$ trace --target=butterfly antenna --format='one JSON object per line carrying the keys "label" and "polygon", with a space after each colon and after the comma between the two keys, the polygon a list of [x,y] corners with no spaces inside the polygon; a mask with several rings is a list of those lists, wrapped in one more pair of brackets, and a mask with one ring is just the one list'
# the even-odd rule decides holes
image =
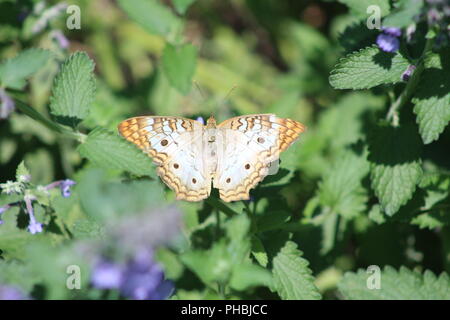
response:
{"label": "butterfly antenna", "polygon": [[237,87],[237,85],[233,85],[233,86],[228,92],[223,99],[221,103],[222,104],[224,104],[227,99],[228,99],[231,94]]}
{"label": "butterfly antenna", "polygon": [[206,100],[206,96],[203,92],[197,81],[193,81],[199,92],[203,99]]}

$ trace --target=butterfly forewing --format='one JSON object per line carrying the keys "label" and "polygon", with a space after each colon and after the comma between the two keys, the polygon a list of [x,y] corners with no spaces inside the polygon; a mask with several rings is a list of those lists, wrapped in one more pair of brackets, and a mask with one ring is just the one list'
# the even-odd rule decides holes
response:
{"label": "butterfly forewing", "polygon": [[121,135],[129,141],[133,143],[149,155],[158,166],[157,172],[160,177],[171,189],[175,191],[178,199],[192,201],[198,201],[208,197],[210,193],[211,185],[211,178],[203,159],[203,144],[204,128],[203,124],[197,121],[185,118],[171,117],[145,117],[137,117],[126,120],[120,123],[118,128]]}

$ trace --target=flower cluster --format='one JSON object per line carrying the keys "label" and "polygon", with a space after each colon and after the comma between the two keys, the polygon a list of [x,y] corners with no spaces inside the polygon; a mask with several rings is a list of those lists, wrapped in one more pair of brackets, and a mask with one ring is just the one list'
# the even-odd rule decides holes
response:
{"label": "flower cluster", "polygon": [[[24,174],[19,176],[18,174],[17,181],[8,181],[0,185],[2,192],[8,195],[14,194],[23,195],[23,200],[25,204],[25,210],[29,217],[29,223],[27,230],[32,234],[43,232],[43,224],[37,221],[34,213],[33,202],[37,200],[35,193],[30,183],[32,177],[28,174]],[[43,191],[47,194],[50,189],[57,187],[59,187],[61,191],[61,195],[66,198],[70,196],[71,192],[70,188],[76,183],[69,179],[56,181],[46,186],[39,186],[36,188],[36,192]],[[16,201],[0,207],[0,215],[13,206],[21,205],[23,201]],[[0,218],[0,225],[4,223]]]}
{"label": "flower cluster", "polygon": [[0,284],[0,300],[29,300],[29,297],[27,296],[20,290],[15,287]]}
{"label": "flower cluster", "polygon": [[383,27],[382,29],[382,33],[377,36],[376,42],[377,44],[380,49],[386,52],[397,52],[400,46],[400,42],[398,38],[401,36],[401,30],[400,28],[390,27]]}
{"label": "flower cluster", "polygon": [[139,250],[134,257],[125,263],[115,263],[104,258],[97,262],[91,276],[91,282],[94,287],[100,289],[115,289],[119,291],[123,297],[136,300],[160,300],[168,298],[173,290],[173,284],[169,281],[164,279],[164,274],[162,269],[153,259],[153,255],[151,250]]}

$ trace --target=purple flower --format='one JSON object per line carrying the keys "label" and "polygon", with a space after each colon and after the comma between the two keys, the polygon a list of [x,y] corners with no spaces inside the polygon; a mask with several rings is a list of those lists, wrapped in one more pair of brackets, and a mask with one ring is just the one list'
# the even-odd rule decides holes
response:
{"label": "purple flower", "polygon": [[13,100],[6,93],[4,89],[0,87],[0,119],[6,119],[13,112],[15,108],[15,104]]}
{"label": "purple flower", "polygon": [[52,32],[52,38],[55,39],[61,49],[66,49],[69,47],[70,43],[61,30],[56,30]]}
{"label": "purple flower", "polygon": [[30,220],[28,228],[28,231],[32,234],[34,234],[42,232],[43,228],[42,229],[42,224],[35,220],[34,211],[32,205],[32,198],[29,196],[25,196],[24,198],[26,206],[26,210],[29,216],[29,220]]}
{"label": "purple flower", "polygon": [[396,27],[382,27],[382,30],[384,34],[390,35],[394,37],[400,37],[402,32],[401,33],[401,29]]}
{"label": "purple flower", "polygon": [[91,281],[94,287],[101,289],[118,289],[123,279],[123,268],[119,265],[112,262],[106,260],[102,260],[95,266],[93,272],[91,276]]}
{"label": "purple flower", "polygon": [[67,179],[62,181],[61,180],[60,186],[61,192],[63,197],[67,198],[68,197],[72,194],[71,193],[70,187],[76,184],[73,180]]}
{"label": "purple flower", "polygon": [[99,289],[118,289],[123,297],[138,300],[160,300],[168,298],[173,290],[173,285],[170,281],[164,280],[164,273],[160,266],[153,260],[153,256],[151,250],[139,250],[135,256],[125,264],[116,263],[103,259],[97,263],[93,270],[91,277],[91,282],[93,286]]}
{"label": "purple flower", "polygon": [[404,81],[408,81],[412,74],[416,68],[416,66],[414,65],[409,65],[407,69],[405,70],[401,76],[401,79]]}
{"label": "purple flower", "polygon": [[164,280],[164,273],[160,266],[154,262],[151,252],[147,250],[141,250],[133,260],[128,263],[124,275],[124,281],[120,287],[120,291],[122,295],[128,298],[138,300],[161,300],[169,297],[173,290],[173,285],[170,281]]}
{"label": "purple flower", "polygon": [[27,300],[29,299],[23,292],[16,288],[11,286],[4,285],[0,285],[0,300]]}
{"label": "purple flower", "polygon": [[376,40],[378,47],[382,50],[386,52],[394,52],[398,50],[400,44],[399,40],[395,37],[387,34],[381,33],[383,34],[379,34]]}

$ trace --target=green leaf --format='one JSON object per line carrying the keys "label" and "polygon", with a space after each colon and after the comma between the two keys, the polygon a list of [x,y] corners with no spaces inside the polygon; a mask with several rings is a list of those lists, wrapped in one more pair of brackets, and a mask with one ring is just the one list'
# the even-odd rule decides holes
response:
{"label": "green leaf", "polygon": [[413,19],[416,15],[420,14],[423,4],[423,0],[399,0],[396,7],[391,14],[386,17],[383,21],[383,26],[388,27],[395,27],[402,28],[414,23]]}
{"label": "green leaf", "polygon": [[128,171],[139,176],[154,176],[154,170],[151,159],[135,146],[117,135],[103,128],[97,128],[89,134],[85,142],[78,147],[81,156],[87,158],[96,165],[103,168],[120,169],[118,170]]}
{"label": "green leaf", "polygon": [[193,272],[206,284],[212,286],[214,282],[225,283],[229,280],[234,265],[231,262],[225,241],[220,242],[216,242],[210,250],[195,250],[189,251],[181,255],[181,261]]}
{"label": "green leaf", "polygon": [[368,18],[370,14],[366,11],[368,7],[374,5],[379,7],[381,11],[381,18],[390,12],[390,7],[389,0],[340,0],[338,1],[348,6],[352,14],[357,16],[361,18]]}
{"label": "green leaf", "polygon": [[76,52],[69,57],[63,64],[55,79],[52,89],[52,95],[50,99],[50,109],[52,114],[56,116],[56,120],[63,124],[69,124],[74,126],[88,115],[90,107],[95,97],[95,92],[94,63],[85,52]]}
{"label": "green leaf", "polygon": [[346,273],[338,285],[338,289],[346,299],[365,300],[446,300],[450,299],[450,277],[444,272],[438,278],[431,271],[427,270],[422,274],[418,272],[412,271],[402,266],[399,271],[387,265],[381,273],[380,284],[380,289],[369,289],[367,285],[368,278],[375,275],[372,273],[368,273],[364,270],[360,269],[357,273],[350,272]]}
{"label": "green leaf", "polygon": [[230,281],[230,287],[234,289],[239,291],[243,291],[251,287],[261,286],[272,287],[272,274],[266,269],[254,264],[247,264],[238,264],[233,268],[233,272]]}
{"label": "green leaf", "polygon": [[129,17],[144,28],[147,32],[165,36],[167,36],[179,23],[178,18],[172,14],[170,10],[155,0],[119,0],[118,3],[121,8],[127,13]]}
{"label": "green leaf", "polygon": [[274,287],[282,299],[287,300],[313,300],[320,299],[321,296],[314,284],[314,278],[311,271],[308,267],[308,261],[301,257],[302,252],[297,249],[297,245],[293,242],[287,241],[284,246],[273,259],[273,267]]}
{"label": "green leaf", "polygon": [[420,156],[421,152],[421,143],[415,127],[411,125],[405,125],[401,127],[392,127],[386,124],[382,124],[375,129],[369,143],[369,160],[371,164],[370,174],[372,187],[380,202],[382,208],[388,216],[392,216],[411,198],[422,175],[421,162]]}
{"label": "green leaf", "polygon": [[355,217],[366,209],[366,204],[367,196],[362,186],[362,180],[369,172],[369,164],[366,158],[368,154],[359,146],[352,150],[346,150],[340,153],[332,167],[325,173],[322,181],[319,186],[318,196],[321,204],[330,208],[331,210],[340,214],[347,218]]}
{"label": "green leaf", "polygon": [[0,65],[0,80],[1,86],[21,90],[25,85],[25,81],[26,79],[45,65],[51,56],[51,51],[36,48],[32,48],[23,51],[13,58],[6,61]]}
{"label": "green leaf", "polygon": [[260,265],[263,267],[267,267],[268,261],[268,256],[263,244],[260,239],[256,236],[253,236],[251,242],[252,254]]}
{"label": "green leaf", "polygon": [[16,170],[16,181],[20,181],[24,178],[23,177],[29,176],[30,178],[30,173],[28,169],[26,167],[24,161],[22,161],[19,165]]}
{"label": "green leaf", "polygon": [[329,80],[331,85],[337,89],[366,89],[374,87],[381,84],[396,83],[400,81],[402,73],[405,71],[409,64],[408,60],[403,57],[400,53],[389,53],[379,50],[375,45],[350,54],[343,58],[331,72]]}
{"label": "green leaf", "polygon": [[196,0],[172,0],[172,2],[175,8],[178,13],[184,15],[187,10],[195,1]]}
{"label": "green leaf", "polygon": [[195,71],[197,58],[197,48],[191,44],[187,44],[177,47],[169,43],[167,43],[164,49],[162,59],[162,66],[165,75],[173,87],[182,93],[185,94],[189,93],[193,76]]}
{"label": "green leaf", "polygon": [[414,108],[414,112],[417,116],[416,120],[419,126],[419,130],[424,144],[430,143],[438,139],[438,138],[450,121],[450,77],[448,76],[450,56],[450,50],[447,49],[439,54],[432,53],[427,56],[425,62],[425,69],[421,76],[417,92],[413,98]]}

